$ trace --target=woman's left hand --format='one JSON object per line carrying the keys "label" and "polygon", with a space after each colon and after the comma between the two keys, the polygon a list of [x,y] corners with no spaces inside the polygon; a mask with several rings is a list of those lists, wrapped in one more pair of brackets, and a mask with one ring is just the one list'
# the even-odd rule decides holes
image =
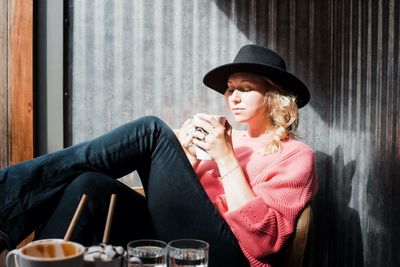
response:
{"label": "woman's left hand", "polygon": [[224,159],[224,158],[233,154],[232,139],[231,137],[232,129],[231,125],[226,121],[224,126],[215,118],[211,115],[199,113],[195,115],[195,119],[191,122],[197,128],[202,128],[205,132],[198,130],[192,133],[193,137],[192,143],[210,153],[208,154],[217,162]]}

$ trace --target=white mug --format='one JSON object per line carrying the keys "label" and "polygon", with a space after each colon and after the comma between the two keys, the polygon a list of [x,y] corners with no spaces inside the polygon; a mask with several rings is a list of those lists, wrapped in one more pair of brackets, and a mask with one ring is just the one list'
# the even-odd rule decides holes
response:
{"label": "white mug", "polygon": [[[196,158],[199,160],[212,160],[211,156],[204,150],[199,147],[195,146],[195,148]],[[221,124],[224,126],[227,120],[225,116],[221,115],[210,115],[216,120]],[[196,130],[204,132],[204,130],[200,128],[201,129],[196,129]],[[196,115],[195,118],[196,120]]]}
{"label": "white mug", "polygon": [[44,239],[32,242],[21,248],[12,250],[7,254],[6,261],[6,266],[9,267],[83,267],[83,256],[85,251],[85,247],[77,243],[60,239]]}

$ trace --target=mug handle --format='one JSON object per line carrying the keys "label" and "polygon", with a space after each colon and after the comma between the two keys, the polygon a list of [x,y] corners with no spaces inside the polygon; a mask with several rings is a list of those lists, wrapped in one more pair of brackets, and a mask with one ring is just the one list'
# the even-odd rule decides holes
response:
{"label": "mug handle", "polygon": [[18,249],[14,249],[14,250],[8,252],[7,256],[6,257],[6,267],[17,267],[19,266],[17,260],[20,254],[20,251]]}
{"label": "mug handle", "polygon": [[128,256],[128,264],[133,263],[138,263],[140,267],[143,267],[143,263],[141,259],[137,257],[133,256]]}

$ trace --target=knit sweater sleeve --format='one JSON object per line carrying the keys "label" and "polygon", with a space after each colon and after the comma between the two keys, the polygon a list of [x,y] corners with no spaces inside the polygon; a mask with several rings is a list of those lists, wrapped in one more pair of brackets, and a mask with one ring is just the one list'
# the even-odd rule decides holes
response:
{"label": "knit sweater sleeve", "polygon": [[[263,179],[251,185],[256,197],[238,209],[231,211],[227,211],[223,212],[225,218],[236,237],[243,251],[248,258],[259,259],[262,263],[262,258],[279,251],[294,229],[297,217],[316,191],[316,184],[314,170],[314,154],[312,150],[307,147],[294,151],[285,155],[277,162],[273,165],[268,167]],[[219,202],[220,210],[223,204]],[[218,201],[224,201],[222,198]]]}

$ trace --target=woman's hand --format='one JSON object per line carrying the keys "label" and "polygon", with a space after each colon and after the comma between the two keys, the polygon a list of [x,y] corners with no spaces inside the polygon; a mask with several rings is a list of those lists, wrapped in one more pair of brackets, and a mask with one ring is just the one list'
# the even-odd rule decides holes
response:
{"label": "woman's hand", "polygon": [[179,131],[177,136],[180,143],[183,148],[185,153],[192,165],[194,167],[198,160],[196,159],[195,148],[192,142],[193,138],[193,137],[192,133],[195,132],[195,127],[193,124],[193,120],[191,119],[187,119],[184,123]]}
{"label": "woman's hand", "polygon": [[197,130],[192,133],[193,137],[193,144],[205,150],[213,159],[217,163],[227,157],[231,157],[233,154],[232,140],[231,136],[232,128],[230,124],[226,121],[224,125],[223,125],[218,121],[213,116],[199,113],[195,116],[196,118],[192,120],[192,124],[196,129],[200,128],[205,131]]}
{"label": "woman's hand", "polygon": [[196,117],[200,119],[194,119],[193,123],[195,127],[200,127],[208,133],[203,133],[200,131],[196,131],[192,134],[195,138],[192,141],[195,145],[200,147],[207,151],[216,163],[218,167],[221,177],[220,179],[224,189],[228,210],[232,211],[242,206],[255,197],[255,195],[250,186],[241,168],[239,163],[234,154],[232,143],[232,127],[226,122],[224,126],[211,116],[204,114],[197,114]]}

